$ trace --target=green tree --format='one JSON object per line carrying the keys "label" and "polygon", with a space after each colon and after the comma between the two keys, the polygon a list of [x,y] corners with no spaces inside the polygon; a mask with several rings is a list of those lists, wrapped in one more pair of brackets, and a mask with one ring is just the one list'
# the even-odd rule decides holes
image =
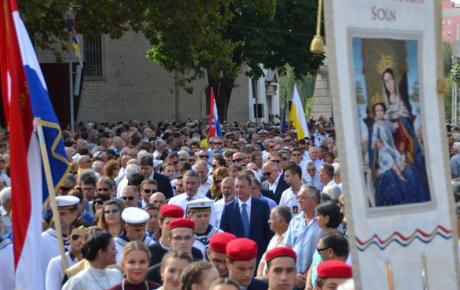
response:
{"label": "green tree", "polygon": [[75,7],[78,32],[90,38],[103,33],[108,35],[113,38],[118,38],[122,36],[125,31],[132,30],[137,32],[142,30],[146,8],[144,0],[129,1],[117,0],[45,0],[41,1],[33,0],[18,1],[20,11],[35,46],[45,49],[51,49],[58,58],[61,52],[66,50],[67,45],[68,35],[65,17],[66,12]]}
{"label": "green tree", "polygon": [[315,72],[324,58],[310,53],[308,49],[315,27],[316,1],[304,0],[300,1],[290,0],[286,1],[264,0],[222,0],[208,1],[192,0],[190,1],[176,1],[173,6],[169,1],[152,1],[148,4],[145,34],[152,44],[152,49],[147,53],[148,58],[159,64],[168,71],[178,71],[187,77],[183,81],[183,85],[195,79],[206,77],[209,85],[217,89],[216,101],[221,119],[226,121],[228,106],[237,75],[242,71],[244,65],[248,66],[247,75],[256,79],[263,75],[263,68],[277,69],[283,74],[286,64],[291,65],[296,78]]}
{"label": "green tree", "polygon": [[452,44],[448,42],[445,42],[442,44],[443,56],[444,75],[446,78],[449,74],[451,70],[453,61],[452,58],[453,57],[452,55],[453,51]]}
{"label": "green tree", "polygon": [[[291,66],[287,65],[283,73],[280,77],[280,98],[281,108],[284,108],[286,101],[291,100],[294,86],[296,84],[302,103],[307,104],[310,102],[312,104],[312,99],[314,92],[316,76],[309,74],[298,79],[297,80],[293,69]],[[310,113],[307,113],[307,109],[305,109],[307,116],[310,116]]]}

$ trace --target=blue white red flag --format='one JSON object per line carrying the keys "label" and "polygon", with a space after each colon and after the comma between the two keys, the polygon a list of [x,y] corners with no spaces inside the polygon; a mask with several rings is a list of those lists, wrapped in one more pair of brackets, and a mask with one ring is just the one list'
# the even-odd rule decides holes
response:
{"label": "blue white red flag", "polygon": [[69,167],[67,161],[59,123],[54,113],[36,55],[26,29],[18,11],[16,0],[0,0],[0,67],[2,87],[3,106],[10,133],[10,168],[12,188],[12,216],[14,257],[17,289],[44,289],[44,276],[41,258],[41,229],[42,203],[48,197],[48,193],[42,163],[38,138],[34,131],[33,119],[37,117],[41,119],[52,172],[53,185],[56,192]]}
{"label": "blue white red flag", "polygon": [[218,115],[217,107],[215,101],[213,88],[211,86],[210,93],[210,105],[209,124],[208,137],[222,136],[222,132],[220,126],[220,121]]}

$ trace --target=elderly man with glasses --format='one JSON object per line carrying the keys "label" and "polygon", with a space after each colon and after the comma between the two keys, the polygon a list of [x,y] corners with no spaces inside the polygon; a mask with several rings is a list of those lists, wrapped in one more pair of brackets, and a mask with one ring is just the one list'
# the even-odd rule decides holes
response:
{"label": "elderly man with glasses", "polygon": [[323,232],[320,228],[315,219],[315,209],[320,199],[320,192],[315,187],[307,186],[302,186],[297,193],[297,196],[301,212],[297,215],[293,217],[290,223],[284,239],[283,244],[292,248],[297,253],[297,259],[296,263],[297,273],[295,283],[296,287],[302,289],[305,287],[306,277],[306,273],[311,265],[314,252],[315,252],[318,241]]}

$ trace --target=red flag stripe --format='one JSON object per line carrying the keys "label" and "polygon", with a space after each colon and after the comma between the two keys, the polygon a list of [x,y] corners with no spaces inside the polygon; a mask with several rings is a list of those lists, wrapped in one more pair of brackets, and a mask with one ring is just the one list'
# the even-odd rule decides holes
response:
{"label": "red flag stripe", "polygon": [[16,268],[19,261],[30,222],[31,212],[31,194],[29,181],[28,164],[28,153],[33,131],[33,123],[31,107],[24,67],[21,59],[20,52],[16,30],[13,19],[13,13],[17,8],[15,0],[2,0],[0,15],[3,29],[0,34],[0,50],[2,51],[0,60],[4,97],[4,109],[8,118],[8,123],[10,131],[10,169],[12,184],[12,216],[14,243],[14,256]]}
{"label": "red flag stripe", "polygon": [[215,101],[214,96],[214,92],[212,86],[210,89],[210,103],[209,107],[210,111],[209,116],[209,120],[208,137],[215,137],[216,135],[216,129],[214,123],[214,113],[215,115],[214,108],[214,103]]}

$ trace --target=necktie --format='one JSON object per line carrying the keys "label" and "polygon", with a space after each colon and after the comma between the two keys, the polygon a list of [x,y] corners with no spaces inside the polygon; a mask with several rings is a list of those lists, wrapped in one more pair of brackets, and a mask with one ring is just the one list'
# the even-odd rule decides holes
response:
{"label": "necktie", "polygon": [[242,206],[241,214],[243,223],[243,231],[244,237],[248,238],[249,236],[249,219],[247,209],[247,204],[243,203]]}

